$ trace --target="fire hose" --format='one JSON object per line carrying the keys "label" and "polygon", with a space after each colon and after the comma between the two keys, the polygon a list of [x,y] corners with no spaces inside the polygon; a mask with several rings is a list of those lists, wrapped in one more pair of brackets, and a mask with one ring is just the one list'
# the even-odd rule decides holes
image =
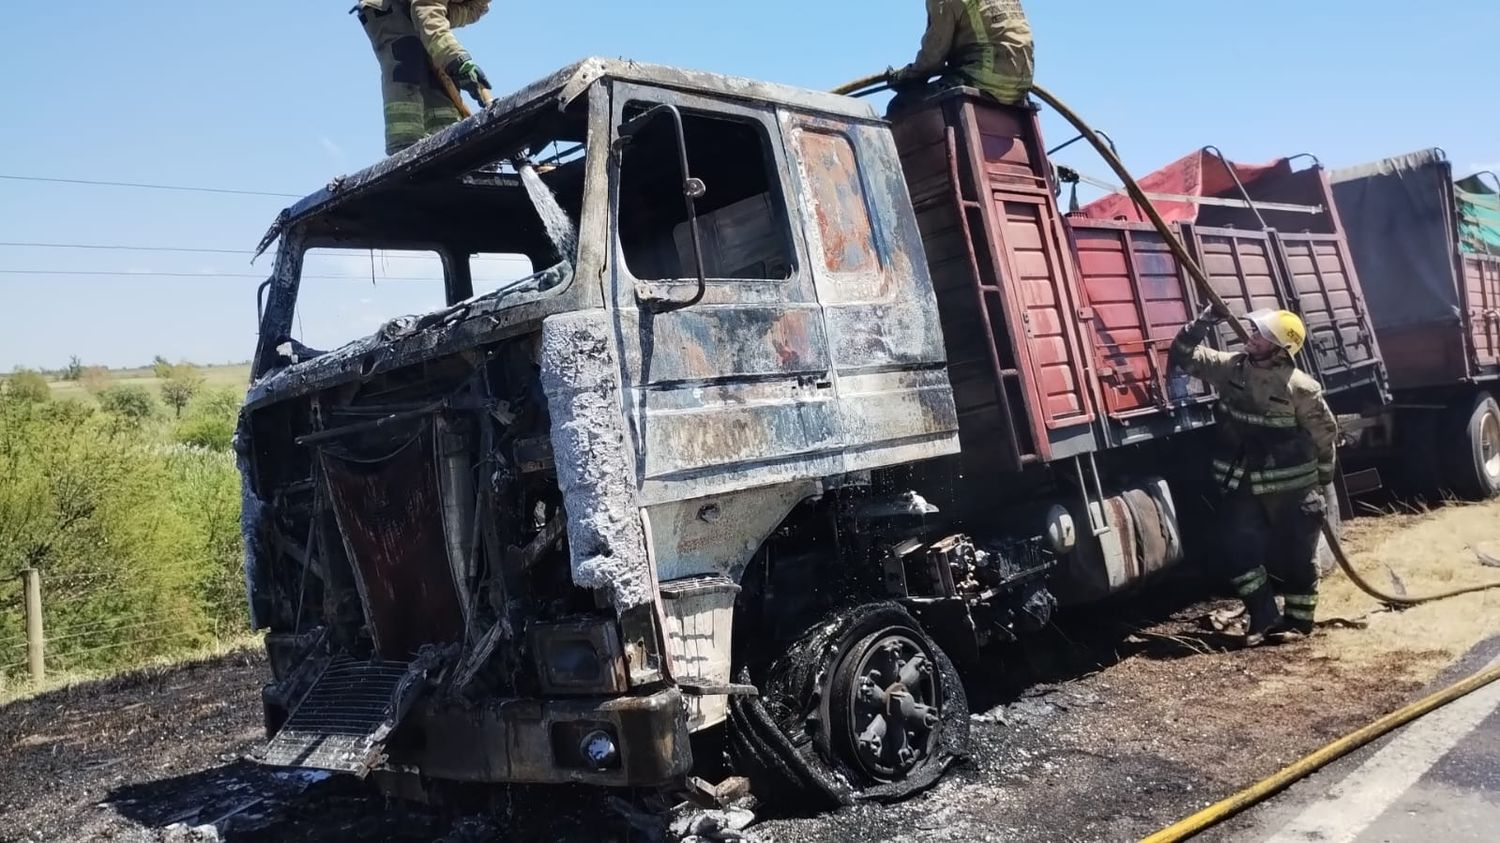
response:
{"label": "fire hose", "polygon": [[[1137,206],[1144,212],[1181,265],[1188,273],[1203,296],[1228,323],[1242,342],[1250,339],[1247,328],[1213,288],[1207,276],[1154,206],[1111,147],[1096,131],[1063,102],[1044,88],[1034,85],[1031,92],[1069,122],[1094,148],[1115,173]],[[1500,587],[1500,581],[1418,596],[1397,595],[1384,591],[1370,582],[1355,569],[1343,549],[1333,525],[1326,518],[1322,525],[1322,533],[1335,560],[1356,587],[1388,606],[1404,608]],[[882,90],[889,85],[888,73],[858,79],[834,89],[834,93],[861,96]]]}
{"label": "fire hose", "polygon": [[[1285,768],[1239,792],[1144,838],[1143,843],[1174,843],[1186,839],[1267,798],[1299,780],[1376,739],[1436,709],[1500,679],[1500,666],[1481,672],[1411,704],[1325,746]],[[1241,340],[1248,340],[1248,331],[1212,287],[1200,266],[1194,261],[1107,143],[1063,102],[1044,88],[1033,87],[1033,93],[1072,124],[1090,143],[1115,172],[1138,207],[1142,209],[1209,302],[1225,317]],[[1329,547],[1341,569],[1360,590],[1392,607],[1408,607],[1500,587],[1500,581],[1415,597],[1387,593],[1370,583],[1355,569],[1343,549],[1333,526],[1326,519],[1321,527]]]}

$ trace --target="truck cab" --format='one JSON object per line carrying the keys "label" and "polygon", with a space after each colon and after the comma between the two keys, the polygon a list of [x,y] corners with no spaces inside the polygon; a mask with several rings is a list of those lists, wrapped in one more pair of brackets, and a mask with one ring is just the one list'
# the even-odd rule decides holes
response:
{"label": "truck cab", "polygon": [[[933,285],[892,132],[867,105],[845,97],[631,62],[591,59],[578,63],[359,173],[340,178],[283,212],[262,246],[277,243],[273,272],[262,289],[253,379],[236,442],[244,479],[246,573],[253,624],[264,631],[273,678],[264,690],[268,765],[315,767],[394,781],[664,786],[694,770],[693,733],[729,729],[736,758],[792,776],[800,750],[777,729],[773,700],[800,699],[787,659],[828,611],[842,611],[822,632],[842,642],[828,693],[841,702],[814,742],[853,774],[821,778],[829,794],[934,775],[953,755],[966,712],[952,664],[881,579],[921,571],[1008,566],[1006,595],[1044,566],[1036,546],[992,552],[960,540],[936,550],[899,525],[926,524],[934,507],[895,486],[886,473],[958,453],[958,423]],[[316,254],[373,261],[389,250],[428,254],[441,307],[417,314],[389,313],[375,332],[329,351],[310,348],[298,325]],[[493,284],[484,271],[500,255],[532,267],[520,277]]]}

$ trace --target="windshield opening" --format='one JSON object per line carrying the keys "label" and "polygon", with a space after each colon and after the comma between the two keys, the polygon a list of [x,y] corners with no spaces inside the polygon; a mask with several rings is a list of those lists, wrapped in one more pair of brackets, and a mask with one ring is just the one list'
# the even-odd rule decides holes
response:
{"label": "windshield opening", "polygon": [[279,305],[291,311],[291,323],[274,339],[276,348],[300,346],[294,354],[279,353],[279,364],[300,361],[378,332],[395,321],[480,302],[489,307],[512,306],[567,283],[577,260],[577,226],[582,210],[586,176],[587,102],[581,97],[569,110],[542,113],[510,125],[481,147],[455,147],[452,154],[405,177],[387,177],[359,195],[300,223],[309,241],[293,302]]}

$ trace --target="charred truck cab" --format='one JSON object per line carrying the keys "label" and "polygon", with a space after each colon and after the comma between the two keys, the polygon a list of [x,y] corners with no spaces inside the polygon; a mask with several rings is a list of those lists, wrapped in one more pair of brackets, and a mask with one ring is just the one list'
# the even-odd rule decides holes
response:
{"label": "charred truck cab", "polygon": [[[237,442],[244,478],[246,569],[253,621],[265,634],[274,680],[265,687],[266,763],[429,781],[669,785],[693,770],[690,733],[728,728],[736,764],[821,780],[830,795],[933,776],[962,743],[963,694],[948,658],[885,586],[887,578],[973,576],[956,586],[1005,596],[1047,564],[1036,545],[989,550],[959,535],[934,548],[924,535],[933,508],[917,497],[881,494],[882,471],[958,452],[958,425],[933,286],[891,130],[864,104],[842,97],[627,62],[585,60],[366,170],[338,180],[284,212],[266,241],[279,240],[273,275],[264,288],[254,375]],[[442,267],[443,308],[392,318],[374,334],[325,353],[304,346],[298,320],[307,257],[314,249],[368,256],[382,250],[424,250]],[[494,254],[526,256],[539,271],[485,292],[476,282],[478,262]],[[787,719],[806,705],[820,713],[815,755]]]}

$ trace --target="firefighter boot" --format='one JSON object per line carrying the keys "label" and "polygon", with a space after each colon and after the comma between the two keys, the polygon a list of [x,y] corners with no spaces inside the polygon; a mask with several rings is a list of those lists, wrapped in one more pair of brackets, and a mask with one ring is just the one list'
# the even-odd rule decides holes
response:
{"label": "firefighter boot", "polygon": [[1314,617],[1318,598],[1316,593],[1309,594],[1284,594],[1285,613],[1280,622],[1268,633],[1270,637],[1280,642],[1296,641],[1309,636],[1313,633],[1315,625]]}
{"label": "firefighter boot", "polygon": [[1264,567],[1259,567],[1233,580],[1237,592],[1246,605],[1248,618],[1245,640],[1246,647],[1258,646],[1263,643],[1267,634],[1282,624],[1283,619],[1279,610]]}

